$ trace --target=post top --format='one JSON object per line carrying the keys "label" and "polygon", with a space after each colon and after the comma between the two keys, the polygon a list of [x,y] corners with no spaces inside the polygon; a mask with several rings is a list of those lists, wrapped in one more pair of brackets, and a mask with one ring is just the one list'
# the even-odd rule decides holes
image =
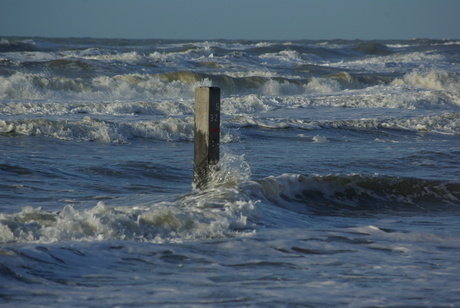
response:
{"label": "post top", "polygon": [[211,86],[200,86],[196,88],[202,88],[217,89],[221,89],[219,87]]}

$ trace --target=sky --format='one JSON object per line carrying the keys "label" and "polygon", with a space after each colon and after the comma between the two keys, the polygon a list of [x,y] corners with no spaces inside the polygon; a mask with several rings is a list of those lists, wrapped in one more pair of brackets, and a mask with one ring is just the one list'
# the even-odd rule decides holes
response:
{"label": "sky", "polygon": [[332,39],[407,39],[420,38],[443,39],[460,39],[460,0],[0,0],[0,37],[13,36],[120,38],[135,39],[236,39],[263,40]]}

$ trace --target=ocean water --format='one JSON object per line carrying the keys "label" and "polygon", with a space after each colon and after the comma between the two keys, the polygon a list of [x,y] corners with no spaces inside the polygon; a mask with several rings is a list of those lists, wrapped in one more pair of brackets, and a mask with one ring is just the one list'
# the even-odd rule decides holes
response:
{"label": "ocean water", "polygon": [[[204,307],[456,307],[460,306],[460,41],[446,40],[374,41],[203,41],[15,38],[0,39],[0,305],[28,307]],[[221,87],[221,156],[208,185],[200,190],[193,187],[193,128],[194,88],[201,86]]]}

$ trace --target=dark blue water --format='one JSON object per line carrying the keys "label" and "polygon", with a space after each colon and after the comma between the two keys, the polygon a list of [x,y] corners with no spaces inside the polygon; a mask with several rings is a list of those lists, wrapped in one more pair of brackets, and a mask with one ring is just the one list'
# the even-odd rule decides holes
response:
{"label": "dark blue water", "polygon": [[[444,40],[376,41],[183,41],[4,38],[0,43],[0,305],[113,307],[118,306],[409,306],[456,306],[460,303],[459,290],[460,245],[458,221],[460,201],[460,86],[460,43]],[[208,186],[199,190],[192,189],[194,89],[199,86],[219,86],[222,92],[221,159]]]}

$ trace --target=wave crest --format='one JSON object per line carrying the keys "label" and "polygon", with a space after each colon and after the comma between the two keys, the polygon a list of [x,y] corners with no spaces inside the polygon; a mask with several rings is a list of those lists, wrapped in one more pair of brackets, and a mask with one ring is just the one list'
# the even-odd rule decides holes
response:
{"label": "wave crest", "polygon": [[402,79],[395,79],[392,84],[396,85],[400,85],[402,84],[414,87],[423,89],[445,91],[460,92],[460,73],[453,72],[449,72],[442,70],[415,70],[405,75]]}
{"label": "wave crest", "polygon": [[405,178],[381,176],[347,175],[307,176],[298,174],[285,174],[278,177],[268,177],[258,181],[249,183],[246,188],[250,193],[279,207],[298,213],[337,216],[367,215],[388,213],[404,215],[410,213],[441,212],[451,210],[458,212],[460,208],[460,185],[456,183],[449,183],[411,178]]}

